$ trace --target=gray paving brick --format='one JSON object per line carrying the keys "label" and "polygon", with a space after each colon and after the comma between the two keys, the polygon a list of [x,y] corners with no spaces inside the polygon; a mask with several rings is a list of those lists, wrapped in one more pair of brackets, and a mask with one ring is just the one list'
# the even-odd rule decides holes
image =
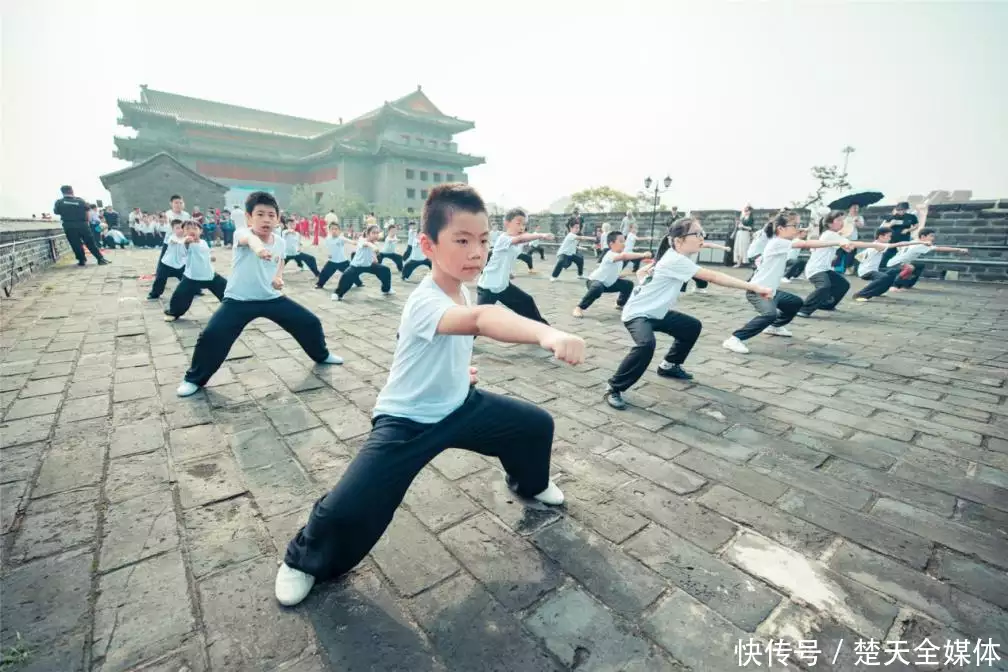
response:
{"label": "gray paving brick", "polygon": [[457,482],[459,487],[471,498],[495,515],[514,531],[522,535],[528,535],[560,517],[560,512],[557,507],[549,506],[533,500],[523,499],[511,491],[506,484],[503,472],[496,469],[489,469]]}
{"label": "gray paving brick", "polygon": [[722,485],[716,485],[699,497],[698,502],[730,519],[752,528],[789,547],[793,548],[813,557],[821,553],[829,544],[834,534],[826,530],[774,507],[767,505]]}
{"label": "gray paving brick", "polygon": [[[855,652],[857,641],[863,639],[858,633],[830,618],[788,600],[781,610],[775,612],[759,629],[759,634],[770,639],[791,642],[792,648],[791,660],[804,663],[809,669],[833,672],[857,672],[864,668]],[[887,660],[887,656],[879,659],[880,664]],[[799,649],[801,641],[805,643],[805,648]],[[915,645],[919,640],[913,640]]]}
{"label": "gray paving brick", "polygon": [[713,481],[725,484],[766,503],[772,503],[789,488],[779,479],[771,478],[748,467],[734,464],[697,450],[692,450],[674,459],[676,463]]}
{"label": "gray paving brick", "polygon": [[934,563],[931,568],[936,578],[949,583],[965,591],[1008,610],[1008,573],[995,567],[947,549],[940,548],[935,551]]}
{"label": "gray paving brick", "polygon": [[251,500],[245,496],[184,510],[184,523],[188,543],[191,569],[195,578],[199,579],[208,574],[262,555],[272,555],[273,547],[252,507]]}
{"label": "gray paving brick", "polygon": [[955,497],[895,476],[887,472],[868,468],[843,460],[834,460],[824,467],[825,472],[849,482],[857,483],[873,490],[943,515],[950,516],[955,508]]}
{"label": "gray paving brick", "polygon": [[699,489],[706,483],[706,479],[675,464],[630,446],[622,446],[611,451],[605,455],[607,459],[629,471],[679,494],[694,492]]}
{"label": "gray paving brick", "polygon": [[108,572],[175,548],[179,545],[178,525],[176,519],[172,492],[166,488],[141,495],[133,499],[109,505],[105,512],[99,566],[99,571]]}
{"label": "gray paving brick", "polygon": [[756,449],[714,436],[690,427],[680,426],[675,426],[662,432],[687,445],[724,459],[742,463],[757,453]]}
{"label": "gray paving brick", "polygon": [[449,670],[471,669],[492,672],[508,672],[519,670],[531,672],[560,670],[540,643],[523,629],[519,621],[502,607],[478,584],[464,574],[450,580],[409,601],[409,608],[420,625],[429,635],[435,647]]}
{"label": "gray paving brick", "polygon": [[603,491],[613,491],[638,477],[621,469],[612,462],[602,457],[585,452],[578,447],[554,443],[554,450],[551,460],[554,467],[560,469],[565,473],[577,480]]}
{"label": "gray paving brick", "polygon": [[611,670],[615,669],[638,672],[646,670],[678,670],[682,668],[659,652],[647,641],[613,616],[611,612],[578,587],[570,587],[557,592],[539,604],[525,620],[526,625],[533,634],[543,639],[548,649],[566,665],[573,669],[589,671]]}
{"label": "gray paving brick", "polygon": [[189,508],[223,500],[246,492],[246,487],[242,480],[238,466],[230,455],[221,454],[182,464],[177,467],[176,476],[178,483],[179,500],[183,508]]}
{"label": "gray paving brick", "polygon": [[99,445],[87,445],[63,449],[58,442],[54,442],[55,447],[46,452],[38,478],[32,493],[33,497],[39,497],[80,487],[99,483],[102,476],[105,449]]}
{"label": "gray paving brick", "polygon": [[900,529],[906,530],[968,554],[973,554],[987,562],[993,563],[1008,569],[1008,540],[965,526],[932,513],[895,500],[881,498],[872,509],[872,515]]}
{"label": "gray paving brick", "polygon": [[734,524],[711,511],[689,500],[646,482],[640,480],[621,489],[615,494],[620,501],[647,517],[709,551],[714,551],[734,536],[737,528]]}
{"label": "gray paving brick", "polygon": [[889,453],[868,446],[856,444],[848,440],[838,439],[815,435],[799,430],[794,430],[786,437],[792,441],[818,451],[842,458],[864,466],[876,469],[886,469],[893,465],[897,458]]}
{"label": "gray paving brick", "polygon": [[206,424],[172,429],[169,434],[170,453],[174,462],[179,463],[201,458],[226,451],[228,446],[228,442],[215,426]]}
{"label": "gray paving brick", "polygon": [[2,430],[3,442],[5,449],[16,445],[41,441],[48,438],[55,419],[55,414],[48,415],[19,420],[10,421],[0,424],[0,430]]}
{"label": "gray paving brick", "polygon": [[562,577],[556,566],[526,541],[484,514],[467,520],[441,533],[440,538],[453,555],[459,559],[470,573],[476,578],[507,608],[512,611],[526,608],[559,585]]}
{"label": "gray paving brick", "polygon": [[610,493],[605,493],[577,480],[564,478],[557,483],[565,495],[565,509],[567,514],[614,543],[620,543],[648,524],[648,518],[634,511],[626,504],[616,501]]}
{"label": "gray paving brick", "polygon": [[997,486],[962,477],[952,476],[948,474],[921,469],[915,466],[904,462],[895,466],[891,473],[897,476],[946,493],[954,495],[996,508],[1003,511],[1008,511],[1008,491]]}
{"label": "gray paving brick", "polygon": [[423,469],[408,488],[404,502],[413,514],[429,529],[436,532],[448,527],[477,512],[479,508],[472,500],[465,496],[459,488],[432,469]]}
{"label": "gray paving brick", "polygon": [[896,599],[944,623],[975,637],[993,637],[998,641],[1005,641],[1008,634],[1008,614],[994,605],[904,566],[890,559],[854,545],[845,542],[830,559],[829,566],[838,572],[862,584]]}
{"label": "gray paving brick", "polygon": [[163,449],[148,453],[133,455],[110,460],[106,477],[105,497],[112,503],[120,502],[155,491],[168,488],[170,479],[167,458]]}
{"label": "gray paving brick", "polygon": [[759,578],[800,601],[831,617],[865,637],[884,638],[898,612],[897,606],[859,583],[831,571],[819,563],[761,536],[746,532],[732,542],[725,552],[725,558],[748,573]]}
{"label": "gray paving brick", "polygon": [[651,526],[625,544],[624,549],[631,555],[742,629],[750,632],[768,616],[781,599],[781,595],[770,589],[764,584],[693,544],[657,526]]}
{"label": "gray paving brick", "polygon": [[408,511],[399,509],[388,529],[372,550],[371,555],[378,566],[400,593],[405,596],[412,596],[459,571],[459,565],[433,534],[429,531]]}
{"label": "gray paving brick", "polygon": [[683,591],[674,589],[670,593],[649,616],[644,619],[643,629],[677,659],[685,663],[696,672],[719,672],[733,667],[734,648],[740,639],[745,637],[743,632]]}
{"label": "gray paving brick", "polygon": [[28,502],[22,524],[15,537],[9,559],[20,562],[61,552],[92,542],[97,531],[98,515],[98,490],[92,487],[58,494],[41,499],[35,499]]}
{"label": "gray paving brick", "polygon": [[623,615],[632,616],[639,614],[661,594],[665,586],[660,577],[641,564],[622,553],[608,542],[568,520],[562,520],[541,530],[532,537],[535,544],[604,603]]}

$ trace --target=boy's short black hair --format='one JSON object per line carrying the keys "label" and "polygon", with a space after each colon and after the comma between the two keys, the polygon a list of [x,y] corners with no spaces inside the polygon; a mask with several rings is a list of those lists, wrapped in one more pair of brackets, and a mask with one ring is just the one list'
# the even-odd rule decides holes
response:
{"label": "boy's short black hair", "polygon": [[527,213],[524,209],[520,208],[512,208],[505,213],[504,220],[506,222],[511,221],[519,216],[527,218]]}
{"label": "boy's short black hair", "polygon": [[273,208],[279,217],[280,213],[280,209],[277,201],[273,195],[264,191],[257,191],[252,193],[246,198],[245,205],[246,214],[252,215],[255,206],[262,205]]}
{"label": "boy's short black hair", "polygon": [[566,226],[567,230],[569,231],[575,226],[580,226],[582,222],[578,221],[569,221]]}
{"label": "boy's short black hair", "polygon": [[932,235],[936,233],[935,229],[931,228],[922,228],[918,234],[918,238],[924,237]]}
{"label": "boy's short black hair", "polygon": [[623,235],[621,231],[611,231],[607,234],[606,241],[607,245],[611,245],[619,239]]}
{"label": "boy's short black hair", "polygon": [[69,185],[64,185],[60,187],[60,190],[63,195],[69,195],[73,193],[73,188]]}
{"label": "boy's short black hair", "polygon": [[179,219],[172,219],[170,223],[173,229],[175,225],[184,225],[184,224],[183,220]]}
{"label": "boy's short black hair", "polygon": [[436,186],[430,192],[424,205],[421,219],[422,223],[422,232],[436,242],[440,233],[450,220],[453,214],[459,211],[474,214],[486,214],[485,202],[475,188],[463,183],[449,183]]}
{"label": "boy's short black hair", "polygon": [[876,238],[880,238],[885,235],[894,233],[893,232],[892,228],[885,226],[881,226],[876,230],[875,235]]}
{"label": "boy's short black hair", "polygon": [[226,214],[230,215],[231,213],[229,209],[224,209],[222,210],[221,211],[221,215]]}
{"label": "boy's short black hair", "polygon": [[177,194],[174,194],[170,197],[169,201],[171,202],[175,200],[183,200],[182,196]]}
{"label": "boy's short black hair", "polygon": [[183,222],[183,228],[191,225],[196,227],[202,230],[203,226],[199,221],[194,219],[190,219]]}

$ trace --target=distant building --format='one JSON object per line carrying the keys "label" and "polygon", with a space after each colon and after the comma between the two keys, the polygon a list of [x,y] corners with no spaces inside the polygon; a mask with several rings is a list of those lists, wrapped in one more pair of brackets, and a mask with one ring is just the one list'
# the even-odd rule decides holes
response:
{"label": "distant building", "polygon": [[[352,195],[390,212],[419,211],[431,187],[442,182],[469,181],[464,169],[485,163],[482,157],[459,153],[454,135],[474,128],[474,123],[443,114],[417,86],[417,90],[345,123],[322,122],[158,91],[141,86],[140,101],[119,101],[120,125],[137,130],[135,137],[115,137],[115,156],[149,172],[151,165],[143,163],[163,152],[206,179],[212,192],[218,184],[228,188],[223,201],[229,205],[240,203],[249,192],[262,189],[274,193],[283,205],[295,184],[311,184],[318,199],[326,192]],[[134,178],[129,167],[106,176],[124,185]],[[173,191],[184,191],[164,183],[165,194],[157,194],[159,204]],[[183,193],[190,205],[215,207]],[[120,209],[129,204],[114,201]]]}

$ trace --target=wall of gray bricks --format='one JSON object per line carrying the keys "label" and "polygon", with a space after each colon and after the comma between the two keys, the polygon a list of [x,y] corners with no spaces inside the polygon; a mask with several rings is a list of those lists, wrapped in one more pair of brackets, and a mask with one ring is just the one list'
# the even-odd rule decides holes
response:
{"label": "wall of gray bricks", "polygon": [[2,296],[8,296],[12,290],[20,281],[50,266],[64,254],[73,254],[60,225],[33,220],[5,220],[0,220],[0,287],[3,291]]}

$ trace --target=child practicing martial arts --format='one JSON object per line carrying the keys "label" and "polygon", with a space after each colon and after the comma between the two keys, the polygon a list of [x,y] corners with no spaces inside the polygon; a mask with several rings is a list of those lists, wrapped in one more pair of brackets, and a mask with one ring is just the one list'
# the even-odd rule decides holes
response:
{"label": "child practicing martial arts", "polygon": [[377,224],[373,224],[366,227],[364,234],[357,240],[355,252],[346,271],[342,273],[336,289],[332,295],[332,300],[340,302],[354,283],[360,286],[359,277],[362,273],[369,273],[378,277],[381,283],[381,290],[384,295],[389,296],[395,293],[391,286],[391,271],[386,267],[378,263],[376,258],[377,250],[377,241],[381,230]]}
{"label": "child practicing martial arts", "polygon": [[779,213],[764,226],[764,232],[767,242],[763,250],[760,263],[748,282],[771,290],[770,296],[766,297],[752,291],[746,292],[746,297],[759,314],[735,332],[722,344],[725,349],[741,354],[749,353],[749,349],[743,342],[761,333],[789,338],[793,335],[785,326],[793,320],[803,302],[800,297],[778,289],[783,278],[789,254],[793,249],[812,249],[834,247],[835,243],[829,240],[801,241],[798,228],[799,218],[797,213]]}
{"label": "child practicing martial arts", "polygon": [[584,259],[578,252],[578,246],[580,241],[594,241],[593,237],[580,235],[581,225],[578,221],[572,221],[567,224],[568,231],[557,251],[557,260],[551,275],[550,281],[555,283],[562,271],[569,267],[572,263],[576,266],[578,279],[583,279]]}
{"label": "child practicing martial arts", "polygon": [[[348,242],[341,232],[338,222],[331,222],[328,227],[328,234],[324,242],[329,254],[329,259],[324,265],[319,274],[316,288],[322,289],[335,272],[345,273],[350,264],[347,255],[346,246]],[[363,285],[358,277],[357,282],[358,287]]]}
{"label": "child practicing martial arts", "polygon": [[165,237],[164,250],[158,263],[153,283],[147,299],[152,300],[158,299],[164,291],[168,278],[171,277],[182,280],[186,256],[186,250],[184,245],[183,220],[177,219],[171,222],[171,236]]}
{"label": "child practicing martial arts", "polygon": [[415,221],[409,221],[407,228],[407,245],[402,258],[408,263],[412,256],[413,250],[416,245],[417,235],[417,227]]}
{"label": "child practicing martial arts", "polygon": [[596,269],[591,273],[587,282],[587,292],[573,311],[573,317],[583,317],[585,311],[604,293],[619,292],[615,306],[622,309],[634,288],[633,282],[625,278],[618,277],[625,263],[635,262],[639,264],[641,260],[651,258],[651,252],[635,253],[626,251],[624,235],[619,231],[612,231],[607,234],[606,244],[608,248]]}
{"label": "child practicing martial arts", "polygon": [[387,229],[381,250],[376,257],[379,264],[383,264],[384,260],[388,259],[392,260],[400,274],[403,272],[403,257],[396,252],[397,240],[397,228],[394,224],[390,224]]}
{"label": "child practicing martial arts", "polygon": [[432,266],[431,261],[425,256],[422,249],[416,242],[416,235],[414,232],[414,244],[408,248],[409,252],[402,273],[402,279],[407,282],[414,271],[421,266],[425,266],[430,270]]}
{"label": "child practicing martial arts", "polygon": [[279,222],[279,205],[271,194],[262,191],[250,193],[245,204],[247,227],[235,231],[231,273],[227,281],[223,301],[197,339],[190,366],[177,390],[177,396],[188,397],[204,387],[226,358],[231,348],[246,326],[256,318],[265,318],[275,323],[294,337],[311,359],[320,364],[342,364],[343,359],[328,352],[321,322],[313,313],[279,292],[283,287],[284,242],[275,230]]}
{"label": "child practicing martial arts", "polygon": [[880,263],[885,255],[885,251],[890,249],[915,245],[918,241],[908,241],[897,243],[891,243],[892,229],[884,226],[876,230],[875,241],[877,247],[867,248],[857,255],[858,264],[857,271],[858,276],[867,281],[867,285],[854,295],[855,302],[865,303],[870,299],[883,295],[890,289],[900,272],[900,266],[884,271],[880,269]]}
{"label": "child practicing martial arts", "polygon": [[432,271],[414,290],[404,305],[394,356],[388,378],[374,405],[371,433],[333,489],[316,503],[307,522],[290,542],[275,580],[275,596],[282,605],[298,605],[317,582],[336,578],[356,567],[384,533],[413,479],[433,459],[449,447],[499,458],[508,486],[519,495],[550,505],[561,505],[565,497],[549,476],[554,424],[551,414],[532,403],[479,390],[471,363],[474,335],[507,343],[536,344],[553,353],[557,360],[576,365],[584,361],[585,341],[497,306],[474,305],[464,284],[476,278],[487,256],[488,220],[484,201],[472,187],[462,184],[445,184],[432,188],[424,207],[418,243],[432,263]]}
{"label": "child practicing martial arts", "polygon": [[803,305],[796,314],[802,318],[808,318],[818,309],[832,311],[836,309],[851,286],[844,276],[832,269],[832,264],[838,249],[849,250],[855,248],[875,247],[875,243],[849,240],[839,233],[845,224],[845,213],[838,211],[832,211],[823,218],[820,227],[821,231],[819,240],[830,242],[830,246],[821,246],[813,250],[806,264],[805,277],[816,287],[805,299]]}
{"label": "child practicing martial arts", "polygon": [[511,282],[511,271],[523,244],[533,240],[552,240],[552,234],[524,233],[526,212],[518,207],[508,211],[505,216],[504,228],[490,252],[484,269],[477,283],[478,305],[491,305],[499,302],[526,318],[548,324],[541,314],[533,298]]}
{"label": "child practicing martial arts", "polygon": [[[637,233],[637,225],[635,221],[630,221],[626,224],[628,231],[625,235],[625,242],[624,253],[633,253],[638,238]],[[633,259],[628,259],[622,264],[625,269],[627,265],[632,265],[632,271],[637,272],[640,268],[642,258],[637,258]]]}
{"label": "child practicing martial arts", "polygon": [[317,279],[320,274],[317,265],[316,259],[311,255],[305,253],[300,250],[301,240],[301,235],[295,228],[294,222],[286,217],[282,219],[283,231],[283,239],[285,246],[285,257],[283,261],[284,267],[290,261],[295,261],[297,269],[301,269],[302,265],[307,266]]}
{"label": "child practicing martial arts", "polygon": [[887,269],[900,269],[912,264],[912,271],[904,278],[902,273],[898,274],[893,282],[892,291],[901,291],[914,287],[923,272],[925,265],[915,261],[923,255],[933,251],[949,253],[968,254],[969,250],[965,248],[934,246],[935,230],[930,228],[924,228],[919,231],[916,243],[902,247],[893,258],[889,260]]}
{"label": "child practicing martial arts", "polygon": [[169,306],[165,311],[165,321],[174,321],[186,313],[191,306],[193,299],[201,289],[208,289],[219,301],[223,301],[227,280],[215,272],[212,264],[214,260],[208,243],[203,236],[202,227],[197,220],[189,220],[183,224],[184,242],[186,253],[183,275],[170,298]]}
{"label": "child practicing martial arts", "polygon": [[651,362],[656,346],[655,332],[663,332],[676,339],[656,371],[659,376],[687,380],[693,379],[681,366],[701,333],[702,325],[695,317],[674,311],[683,283],[694,277],[727,287],[741,289],[768,298],[773,294],[770,289],[698,266],[688,256],[701,250],[705,234],[698,221],[686,218],[675,222],[668,231],[673,244],[657,262],[642,269],[639,274],[645,276],[643,283],[634,290],[623,309],[622,320],[635,344],[614,375],[609,379],[605,400],[613,409],[622,410],[628,405],[621,395],[639,380]]}

